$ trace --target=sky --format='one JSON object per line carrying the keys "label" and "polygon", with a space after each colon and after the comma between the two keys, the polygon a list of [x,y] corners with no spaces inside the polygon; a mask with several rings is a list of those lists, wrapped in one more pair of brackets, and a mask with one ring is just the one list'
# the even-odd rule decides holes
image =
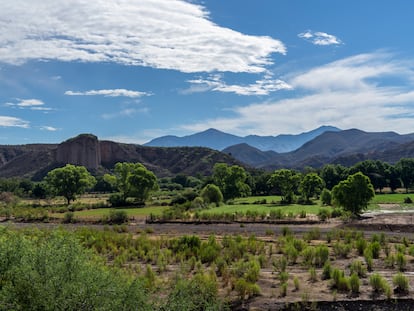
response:
{"label": "sky", "polygon": [[414,0],[354,0],[340,1],[318,0],[181,0],[0,0],[0,144],[57,143],[83,133],[92,133],[100,139],[142,144],[160,136],[169,135],[185,136],[211,128],[240,136],[294,134],[312,130],[322,125],[330,125],[344,129],[357,128],[369,132],[392,131],[402,134],[414,132],[414,40],[412,40]]}

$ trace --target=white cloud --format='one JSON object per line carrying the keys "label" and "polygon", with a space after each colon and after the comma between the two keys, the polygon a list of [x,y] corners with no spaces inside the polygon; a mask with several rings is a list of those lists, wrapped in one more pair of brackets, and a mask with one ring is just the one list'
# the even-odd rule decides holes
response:
{"label": "white cloud", "polygon": [[60,129],[50,126],[43,126],[39,128],[42,130],[49,131],[55,132],[53,131],[57,131]]}
{"label": "white cloud", "polygon": [[270,75],[266,75],[263,79],[255,81],[254,83],[246,85],[229,85],[224,82],[221,75],[212,75],[207,78],[201,78],[187,81],[193,85],[188,89],[182,92],[185,94],[208,91],[228,92],[233,93],[240,95],[268,95],[272,92],[280,90],[284,90],[291,89],[290,85],[283,81],[278,79],[273,79]]}
{"label": "white cloud", "polygon": [[5,106],[13,108],[26,109],[41,111],[50,111],[54,109],[48,107],[44,107],[45,103],[42,101],[38,99],[17,99],[17,102],[13,103],[12,102],[8,102],[4,104]]}
{"label": "white cloud", "polygon": [[333,35],[327,33],[321,32],[315,32],[310,30],[306,30],[308,31],[298,34],[298,37],[302,38],[314,44],[315,45],[324,45],[322,46],[331,45],[338,45],[342,44],[342,41],[337,37]]}
{"label": "white cloud", "polygon": [[209,13],[205,7],[182,0],[121,0],[117,1],[97,0],[92,1],[78,0],[59,1],[51,0],[16,0],[2,2],[0,14],[0,63],[21,64],[30,60],[49,60],[95,62],[111,62],[128,65],[135,65],[177,70],[184,72],[264,72],[267,65],[272,64],[271,53],[286,54],[286,48],[280,41],[266,36],[246,35],[231,29],[219,26],[209,19]]}
{"label": "white cloud", "polygon": [[0,127],[12,127],[29,128],[29,122],[21,119],[19,118],[7,116],[0,116]]}
{"label": "white cloud", "polygon": [[81,91],[70,91],[70,90],[65,92],[65,95],[74,96],[95,96],[99,95],[107,97],[125,97],[136,98],[144,96],[148,96],[153,95],[150,93],[142,92],[123,89],[104,89],[100,90],[92,90],[80,92]]}
{"label": "white cloud", "polygon": [[21,107],[29,107],[40,106],[44,105],[44,102],[40,100],[36,99],[23,99],[25,100],[20,100],[17,104],[16,102],[16,106]]}
{"label": "white cloud", "polygon": [[238,107],[232,110],[232,116],[206,120],[191,124],[182,126],[183,130],[198,131],[212,127],[239,135],[257,134],[262,135],[274,135],[282,133],[298,133],[311,130],[321,125],[333,125],[344,129],[351,128],[357,128],[368,131],[396,131],[402,133],[414,132],[414,60],[402,60],[394,55],[377,52],[378,53],[364,54],[347,58],[297,74],[287,82],[296,89],[292,92],[291,98],[263,103],[257,103],[242,107]]}

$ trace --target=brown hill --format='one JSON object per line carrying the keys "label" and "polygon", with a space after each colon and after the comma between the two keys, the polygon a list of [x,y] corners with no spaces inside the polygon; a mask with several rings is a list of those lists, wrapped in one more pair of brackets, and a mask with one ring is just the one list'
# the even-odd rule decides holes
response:
{"label": "brown hill", "polygon": [[69,163],[84,166],[94,173],[111,169],[116,162],[140,162],[160,177],[167,176],[173,176],[180,173],[194,176],[198,174],[204,175],[211,174],[214,163],[221,162],[232,164],[240,164],[237,160],[226,154],[208,148],[198,147],[147,147],[131,144],[125,144],[108,141],[99,141],[96,136],[89,134],[83,134],[59,144],[7,145],[0,146],[0,177],[25,177],[37,180],[42,178],[49,170]]}

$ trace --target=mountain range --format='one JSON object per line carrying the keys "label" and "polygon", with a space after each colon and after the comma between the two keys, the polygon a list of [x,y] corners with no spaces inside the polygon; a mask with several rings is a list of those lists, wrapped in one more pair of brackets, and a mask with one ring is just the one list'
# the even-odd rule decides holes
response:
{"label": "mountain range", "polygon": [[305,143],[313,139],[323,133],[329,131],[341,131],[337,128],[332,126],[322,126],[314,130],[295,135],[283,134],[276,136],[266,136],[250,135],[242,137],[226,133],[211,128],[205,131],[186,136],[181,137],[169,135],[156,138],[144,144],[144,146],[161,147],[171,147],[194,146],[207,147],[212,149],[221,150],[234,145],[245,144],[263,151],[287,152],[292,151],[300,147]]}
{"label": "mountain range", "polygon": [[262,151],[246,144],[241,144],[228,147],[222,151],[249,165],[259,168],[270,170],[287,167],[299,169],[309,166],[318,168],[328,163],[334,163],[349,166],[366,159],[376,159],[391,163],[396,163],[401,157],[414,157],[414,134],[401,135],[394,132],[366,132],[356,129],[339,131],[328,131],[307,142],[299,148],[293,151],[285,153],[278,153],[271,151]]}
{"label": "mountain range", "polygon": [[[331,127],[322,127],[313,131],[296,135],[285,135],[262,137],[253,135],[240,137],[211,129],[197,134],[175,139],[181,143],[186,142],[197,146],[154,147],[100,140],[92,134],[83,134],[58,144],[0,145],[0,177],[27,177],[38,181],[50,170],[68,163],[85,166],[91,171],[98,174],[108,171],[118,162],[138,162],[142,163],[159,177],[183,174],[195,176],[211,174],[213,167],[215,163],[222,162],[232,165],[242,165],[249,169],[256,168],[270,171],[280,168],[302,169],[307,166],[318,168],[329,163],[335,163],[350,166],[360,161],[370,159],[379,160],[391,163],[395,163],[402,158],[414,158],[414,133],[402,135],[394,132],[365,132],[357,129],[341,130]],[[300,145],[299,147],[288,152],[277,152],[273,150],[262,150],[245,142],[248,138],[265,148],[280,146],[284,138],[284,148]],[[218,148],[225,147],[220,151],[205,147],[199,147],[213,144]],[[226,146],[235,141],[240,143]],[[157,140],[165,141],[165,137]]]}

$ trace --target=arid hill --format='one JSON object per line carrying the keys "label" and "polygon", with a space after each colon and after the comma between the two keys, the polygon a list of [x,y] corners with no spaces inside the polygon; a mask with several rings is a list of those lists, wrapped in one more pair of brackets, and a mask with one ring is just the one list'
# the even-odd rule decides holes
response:
{"label": "arid hill", "polygon": [[37,180],[42,178],[49,170],[69,163],[84,166],[92,172],[108,171],[118,162],[140,162],[160,177],[165,176],[173,176],[180,173],[196,176],[198,174],[205,175],[210,174],[215,163],[220,162],[231,164],[237,164],[237,160],[226,154],[205,147],[147,147],[139,145],[118,143],[110,141],[99,141],[96,136],[89,134],[83,134],[59,144],[4,145],[0,147],[0,177],[25,177]]}

